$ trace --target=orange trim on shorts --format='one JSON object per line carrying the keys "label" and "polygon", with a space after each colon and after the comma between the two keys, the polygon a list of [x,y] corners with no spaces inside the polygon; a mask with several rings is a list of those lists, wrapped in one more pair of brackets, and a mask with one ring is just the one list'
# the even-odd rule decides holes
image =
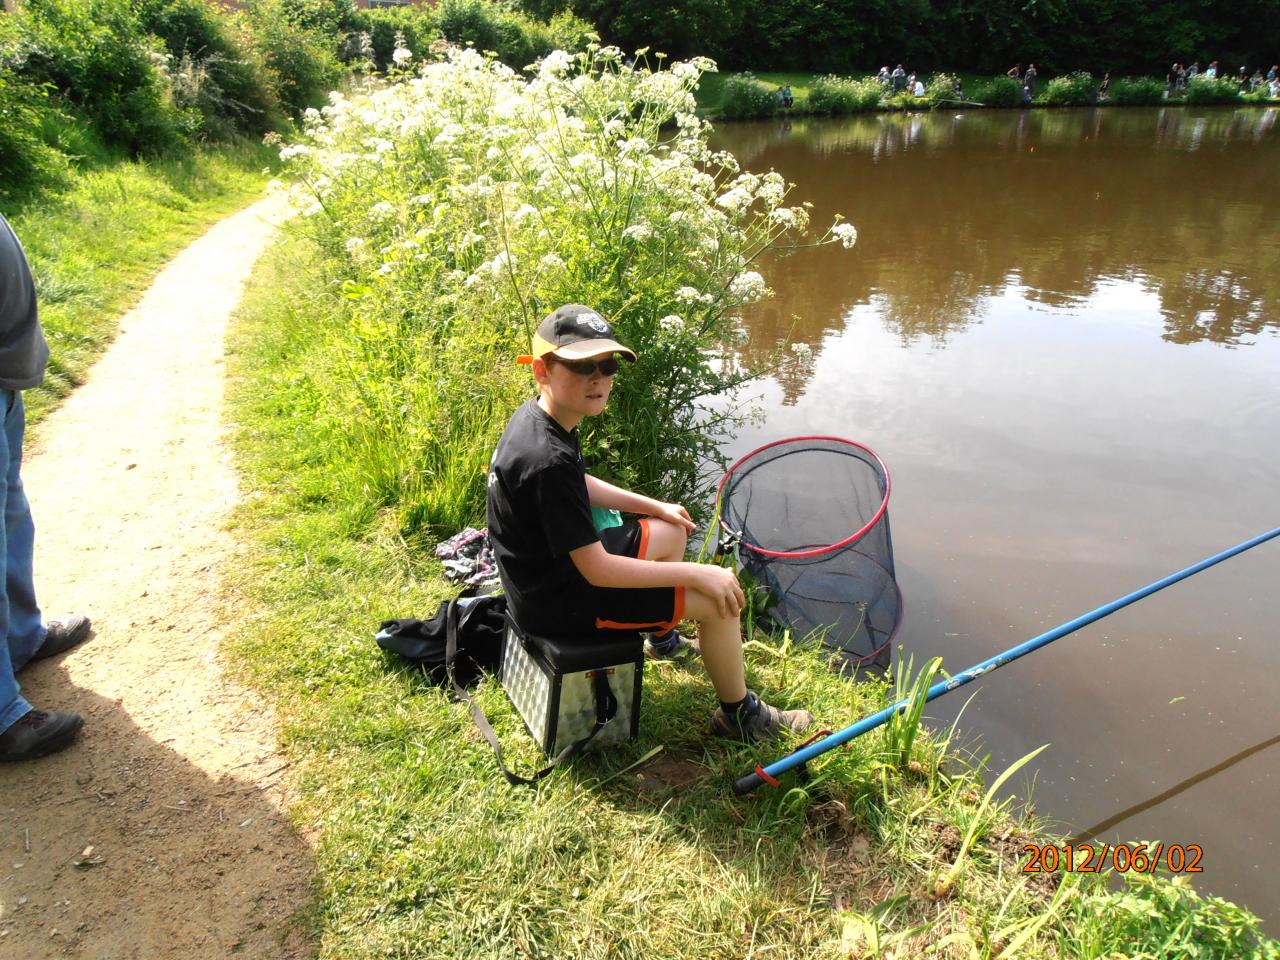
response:
{"label": "orange trim on shorts", "polygon": [[637,555],[637,558],[642,560],[647,559],[646,554],[650,536],[649,525],[649,518],[640,518],[638,522],[640,533],[640,538]]}
{"label": "orange trim on shorts", "polygon": [[672,619],[664,621],[650,622],[621,622],[597,618],[595,622],[597,629],[633,630],[652,630],[665,632],[675,628],[684,617],[685,603],[685,586],[675,587],[675,599]]}

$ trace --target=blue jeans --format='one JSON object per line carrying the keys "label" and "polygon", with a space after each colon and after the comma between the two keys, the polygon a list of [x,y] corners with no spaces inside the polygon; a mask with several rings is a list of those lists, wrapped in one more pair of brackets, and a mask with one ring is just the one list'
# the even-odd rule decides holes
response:
{"label": "blue jeans", "polygon": [[4,410],[4,437],[0,447],[0,477],[3,483],[4,524],[1,532],[0,558],[3,562],[5,590],[0,599],[0,634],[6,639],[0,646],[0,733],[5,730],[33,708],[20,694],[15,673],[25,665],[42,644],[47,633],[36,601],[33,579],[34,525],[20,476],[25,414],[21,392],[0,389],[0,404]]}

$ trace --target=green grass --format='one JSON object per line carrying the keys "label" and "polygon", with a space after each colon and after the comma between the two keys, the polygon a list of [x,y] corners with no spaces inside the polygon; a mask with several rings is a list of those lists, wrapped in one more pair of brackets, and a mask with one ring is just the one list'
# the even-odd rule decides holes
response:
{"label": "green grass", "polygon": [[120,315],[138,299],[163,264],[211,224],[261,194],[266,180],[262,168],[272,162],[268,149],[254,143],[201,148],[182,158],[135,162],[103,152],[90,157],[90,168],[70,174],[60,188],[3,201],[3,210],[23,244],[36,280],[42,323],[51,354],[44,386],[25,393],[29,422],[37,422],[78,384],[114,335]]}
{"label": "green grass", "polygon": [[[819,74],[804,72],[761,72],[753,74],[760,80],[772,87],[779,87],[787,84],[791,84],[796,112],[802,112],[801,108],[808,95],[808,89],[813,80]],[[701,79],[697,97],[699,108],[705,114],[714,115],[718,114],[724,98],[724,81],[728,73],[705,74]]]}
{"label": "green grass", "polygon": [[[895,727],[890,738],[874,733],[813,763],[812,780],[736,799],[729,788],[734,777],[778,756],[779,748],[734,746],[703,735],[715,695],[695,665],[648,665],[639,741],[576,761],[533,790],[507,786],[465,707],[379,652],[371,637],[382,618],[430,614],[455,589],[443,579],[426,540],[404,540],[392,508],[372,508],[363,492],[342,481],[324,389],[316,381],[334,294],[313,282],[313,252],[301,237],[288,234],[257,270],[231,336],[231,404],[247,498],[235,521],[242,552],[229,599],[241,624],[225,651],[227,664],[275,705],[298,780],[294,818],[316,845],[316,897],[298,916],[325,958],[416,957],[807,958],[922,954],[931,945],[939,956],[1103,956],[1163,937],[1176,947],[1189,942],[1138,899],[1131,904],[1125,941],[1099,921],[1116,902],[1098,877],[1029,877],[1018,870],[1035,827],[1010,820],[1010,803],[985,799],[981,767],[949,747],[950,738]],[[888,683],[853,684],[833,675],[813,648],[765,637],[748,644],[749,681],[777,704],[809,706],[825,725],[838,728],[885,705]],[[541,766],[541,758],[496,683],[487,680],[476,692],[517,770]],[[1233,951],[1247,950],[1254,920],[1183,899],[1167,916],[1197,930],[1225,930]],[[1168,898],[1167,879],[1150,888]]]}
{"label": "green grass", "polygon": [[[820,74],[809,72],[753,72],[755,77],[773,87],[791,84],[795,103],[791,114],[800,115],[808,113],[807,105],[810,87]],[[697,95],[699,111],[706,116],[718,117],[724,98],[724,79],[727,73],[703,75]],[[955,71],[951,75],[959,78],[967,97],[971,97],[993,78],[986,75]],[[908,95],[900,95],[880,109],[929,109],[932,105],[926,101],[913,98]],[[1043,101],[1051,76],[1041,72],[1036,82],[1036,106],[1045,106]],[[1240,98],[1239,103],[1274,104],[1280,101],[1268,100],[1263,97],[1254,96],[1248,99]],[[1151,78],[1115,77],[1112,85],[1123,80],[1130,83]],[[875,74],[876,69],[856,72],[849,75],[856,78]],[[1173,101],[1162,101],[1161,105],[1183,105],[1186,101],[1180,98]],[[927,72],[924,76],[926,83],[933,74]],[[1164,87],[1163,80],[1153,81]]]}

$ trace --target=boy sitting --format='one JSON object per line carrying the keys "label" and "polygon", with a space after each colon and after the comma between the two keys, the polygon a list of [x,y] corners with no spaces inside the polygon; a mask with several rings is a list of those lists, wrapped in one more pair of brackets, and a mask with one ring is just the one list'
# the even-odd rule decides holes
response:
{"label": "boy sitting", "polygon": [[[669,651],[676,626],[685,617],[698,622],[702,662],[721,703],[710,719],[713,734],[747,740],[771,739],[788,731],[803,732],[813,720],[807,711],[778,711],[746,688],[739,615],[746,600],[733,571],[717,566],[683,562],[688,534],[695,527],[684,507],[626,491],[586,474],[576,428],[583,418],[603,412],[622,356],[634,362],[635,352],[615,341],[613,329],[598,313],[582,305],[563,306],[542,321],[533,338],[532,353],[517,360],[531,365],[540,393],[515,411],[493,455],[488,480],[488,528],[511,613],[524,631],[555,636],[589,635],[604,630],[652,631],[650,654]],[[646,515],[642,519],[598,532],[592,520],[591,506]]]}

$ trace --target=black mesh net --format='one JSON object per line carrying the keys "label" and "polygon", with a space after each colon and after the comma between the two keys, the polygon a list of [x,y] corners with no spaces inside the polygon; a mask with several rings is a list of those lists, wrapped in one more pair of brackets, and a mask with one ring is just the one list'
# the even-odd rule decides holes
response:
{"label": "black mesh net", "polygon": [[770,617],[798,637],[815,635],[850,668],[872,663],[886,666],[889,646],[899,624],[902,604],[895,578],[888,512],[889,478],[882,462],[871,450],[853,442],[833,437],[798,437],[756,449],[730,468],[721,485],[720,521],[728,543],[736,546],[740,564],[771,593]]}

